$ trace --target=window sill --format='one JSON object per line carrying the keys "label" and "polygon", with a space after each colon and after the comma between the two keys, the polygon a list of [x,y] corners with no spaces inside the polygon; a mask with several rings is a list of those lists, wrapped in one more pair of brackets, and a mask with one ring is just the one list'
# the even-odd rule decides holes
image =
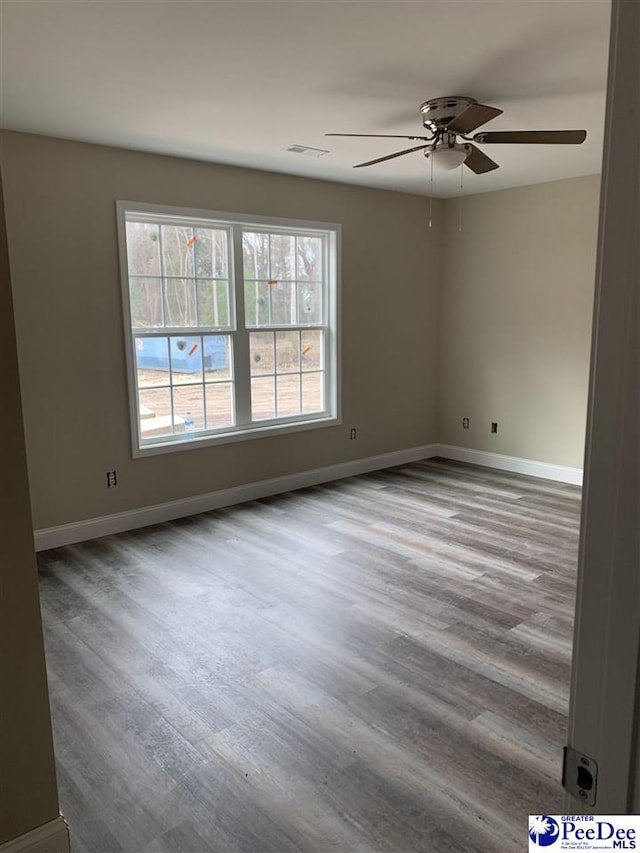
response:
{"label": "window sill", "polygon": [[339,425],[342,421],[336,416],[328,415],[301,422],[293,423],[270,424],[263,426],[254,426],[216,435],[205,435],[191,434],[186,438],[172,439],[165,442],[156,442],[132,448],[132,457],[136,458],[203,448],[299,432]]}

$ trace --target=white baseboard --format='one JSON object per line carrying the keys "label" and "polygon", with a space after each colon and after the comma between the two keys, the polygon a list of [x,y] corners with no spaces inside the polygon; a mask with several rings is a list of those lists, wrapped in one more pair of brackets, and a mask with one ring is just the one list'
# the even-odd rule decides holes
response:
{"label": "white baseboard", "polygon": [[68,826],[63,816],[59,815],[58,817],[18,837],[0,845],[0,853],[70,853],[70,843]]}
{"label": "white baseboard", "polygon": [[275,478],[269,479],[156,505],[54,527],[35,530],[34,537],[36,550],[40,551],[180,518],[327,482],[436,456],[552,480],[581,485],[583,470],[488,452],[447,445],[429,444]]}
{"label": "white baseboard", "polygon": [[582,485],[583,475],[583,469],[559,465],[501,454],[448,445],[435,445],[437,455],[456,461],[460,461],[521,474],[577,485]]}
{"label": "white baseboard", "polygon": [[323,483],[411,462],[437,455],[437,445],[423,445],[404,450],[373,456],[289,475],[260,481],[152,506],[49,528],[36,530],[34,534],[36,551],[62,546],[180,518]]}

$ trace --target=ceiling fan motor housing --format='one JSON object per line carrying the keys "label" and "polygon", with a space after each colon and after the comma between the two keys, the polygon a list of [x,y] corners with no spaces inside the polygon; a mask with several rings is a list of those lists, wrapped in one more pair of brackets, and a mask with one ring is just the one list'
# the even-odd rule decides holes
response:
{"label": "ceiling fan motor housing", "polygon": [[466,96],[451,96],[431,99],[424,102],[420,107],[420,111],[422,115],[424,127],[433,132],[444,129],[450,122],[468,107],[477,103],[476,99]]}

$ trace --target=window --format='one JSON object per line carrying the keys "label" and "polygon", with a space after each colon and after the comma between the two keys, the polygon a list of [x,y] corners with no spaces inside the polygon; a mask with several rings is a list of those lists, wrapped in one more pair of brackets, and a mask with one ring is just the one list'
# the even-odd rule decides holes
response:
{"label": "window", "polygon": [[208,443],[236,440],[283,431],[314,428],[338,422],[338,355],[337,306],[339,226],[230,215],[117,202],[134,455]]}

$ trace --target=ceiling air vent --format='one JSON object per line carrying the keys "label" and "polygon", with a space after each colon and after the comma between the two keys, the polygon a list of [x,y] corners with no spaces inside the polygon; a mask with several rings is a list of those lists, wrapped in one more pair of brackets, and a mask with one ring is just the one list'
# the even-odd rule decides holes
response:
{"label": "ceiling air vent", "polygon": [[311,157],[318,158],[330,153],[328,150],[320,149],[298,144],[294,144],[283,149],[293,153],[305,155]]}

